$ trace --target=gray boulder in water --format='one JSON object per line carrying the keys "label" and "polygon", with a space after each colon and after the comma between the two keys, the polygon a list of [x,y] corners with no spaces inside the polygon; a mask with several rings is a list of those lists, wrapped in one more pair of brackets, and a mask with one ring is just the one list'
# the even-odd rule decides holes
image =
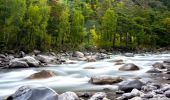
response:
{"label": "gray boulder in water", "polygon": [[127,63],[129,64],[126,64],[119,68],[119,70],[124,71],[128,71],[139,70],[140,68],[136,65],[132,63]]}
{"label": "gray boulder in water", "polygon": [[126,80],[128,81],[124,81],[120,83],[119,84],[119,90],[126,91],[124,92],[129,92],[133,89],[135,88],[139,90],[140,90],[143,85],[144,87],[144,83],[139,80]]}
{"label": "gray boulder in water", "polygon": [[108,75],[100,75],[102,76],[97,76],[91,77],[90,82],[93,84],[111,84],[118,83],[122,81],[122,78],[120,77],[116,77]]}
{"label": "gray boulder in water", "polygon": [[9,100],[58,100],[58,94],[56,92],[49,88],[45,87],[37,87],[27,86],[23,86],[21,87],[13,94],[6,99]]}

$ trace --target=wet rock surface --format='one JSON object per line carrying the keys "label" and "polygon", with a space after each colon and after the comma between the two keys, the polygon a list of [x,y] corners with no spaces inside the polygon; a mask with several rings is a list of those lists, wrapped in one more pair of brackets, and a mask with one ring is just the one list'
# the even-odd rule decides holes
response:
{"label": "wet rock surface", "polygon": [[129,64],[126,64],[119,68],[119,70],[124,71],[130,71],[139,70],[140,68],[136,65],[132,63],[127,63]]}
{"label": "wet rock surface", "polygon": [[99,85],[106,84],[112,84],[121,82],[123,79],[120,77],[111,76],[107,75],[103,75],[99,76],[91,77],[90,82],[90,83],[95,84],[101,84]]}
{"label": "wet rock surface", "polygon": [[54,73],[55,72],[44,70],[41,71],[36,73],[35,73],[29,76],[27,79],[43,79],[53,77],[57,75]]}

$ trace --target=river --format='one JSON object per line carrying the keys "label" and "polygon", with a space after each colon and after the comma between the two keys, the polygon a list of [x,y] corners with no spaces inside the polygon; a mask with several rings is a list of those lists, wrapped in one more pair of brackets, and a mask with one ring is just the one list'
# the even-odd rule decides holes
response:
{"label": "river", "polygon": [[[115,85],[93,85],[88,82],[89,81],[91,76],[104,75],[108,75],[121,76],[125,79],[131,78],[139,76],[144,76],[146,71],[150,69],[155,62],[161,62],[166,59],[170,59],[170,54],[145,54],[143,55],[137,54],[133,57],[126,57],[122,55],[113,55],[112,54],[111,59],[107,59],[95,62],[91,62],[77,61],[76,64],[71,64],[53,65],[49,67],[36,68],[20,69],[1,69],[0,72],[0,98],[9,95],[13,93],[21,86],[26,85],[45,86],[53,88],[56,92],[75,91],[93,91],[102,90],[108,88],[112,90],[119,88]],[[56,76],[51,78],[45,79],[34,80],[30,80],[26,79],[28,76],[42,70],[50,70],[56,73]],[[117,59],[121,59],[126,63],[133,63],[140,67],[140,71],[120,71],[118,70],[121,65],[115,65],[115,63],[109,61],[115,60]],[[86,67],[93,67],[96,69],[86,69]]]}

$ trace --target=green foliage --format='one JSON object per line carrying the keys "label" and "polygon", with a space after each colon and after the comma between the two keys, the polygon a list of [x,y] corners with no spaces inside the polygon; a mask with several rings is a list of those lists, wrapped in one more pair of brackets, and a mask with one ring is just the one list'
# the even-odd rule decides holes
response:
{"label": "green foliage", "polygon": [[146,48],[161,47],[170,46],[170,0],[0,0],[0,50],[11,49],[15,49],[27,51],[30,51],[34,49],[46,50],[51,49],[64,49],[68,50],[73,49],[83,49],[86,47],[92,48],[96,46],[100,48],[125,47],[142,48],[148,47]]}

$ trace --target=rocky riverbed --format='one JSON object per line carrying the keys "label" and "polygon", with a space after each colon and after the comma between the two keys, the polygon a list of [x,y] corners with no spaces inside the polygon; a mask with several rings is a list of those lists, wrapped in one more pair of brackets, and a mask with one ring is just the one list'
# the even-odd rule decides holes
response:
{"label": "rocky riverbed", "polygon": [[[55,54],[54,52],[43,54],[38,51],[34,51],[33,53],[27,54],[21,51],[19,55],[13,54],[0,54],[0,79],[0,99],[5,98],[8,100],[129,100],[127,99],[136,100],[170,100],[170,80],[170,54],[166,53],[162,54],[151,54],[147,53],[141,54],[126,53],[113,55],[112,53],[87,53],[83,53],[78,51],[74,52],[66,53]],[[72,91],[74,92],[67,92]]]}

